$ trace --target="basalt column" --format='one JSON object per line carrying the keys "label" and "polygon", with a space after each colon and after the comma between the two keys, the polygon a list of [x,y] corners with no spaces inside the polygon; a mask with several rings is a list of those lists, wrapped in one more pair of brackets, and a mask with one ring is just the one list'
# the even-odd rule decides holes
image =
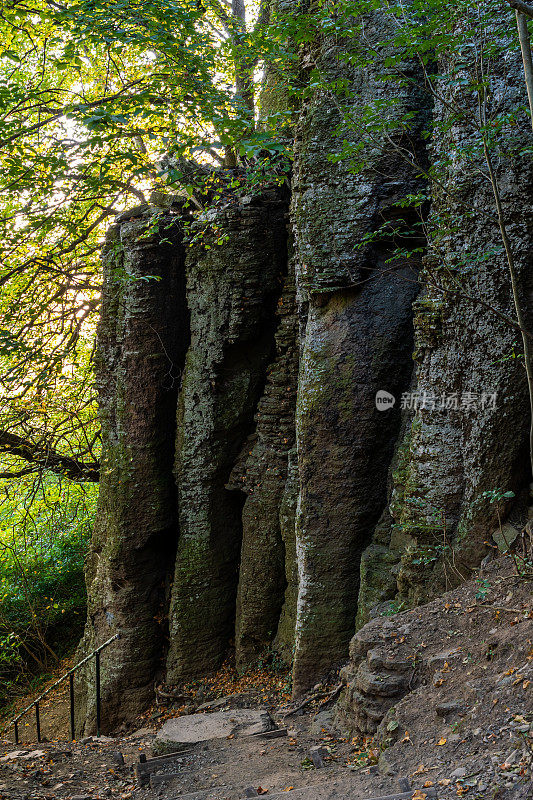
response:
{"label": "basalt column", "polygon": [[[488,551],[484,543],[498,525],[496,508],[483,493],[496,489],[517,494],[516,500],[506,499],[498,505],[504,517],[511,509],[519,528],[525,520],[525,504],[530,471],[528,453],[529,407],[520,336],[515,326],[509,274],[486,158],[481,147],[482,132],[466,120],[478,114],[478,95],[465,85],[478,79],[474,47],[464,60],[453,54],[440,65],[443,74],[449,73],[446,93],[435,101],[432,152],[439,179],[433,187],[429,245],[421,297],[415,306],[416,361],[417,371],[406,434],[400,448],[390,506],[389,557],[396,555],[396,606],[420,603],[467,577]],[[519,44],[509,47],[507,22],[503,17],[491,28],[491,39],[502,51],[491,59],[486,115],[499,134],[491,145],[492,163],[501,198],[503,216],[517,272],[521,299],[531,331],[531,278],[533,174],[531,158],[510,154],[517,143],[531,139],[530,120],[522,110],[527,104]],[[375,568],[377,549],[368,553],[370,584],[381,572]],[[450,109],[461,109],[461,121],[453,120]],[[475,30],[476,16],[464,22]],[[368,608],[363,622],[377,610]]]}
{"label": "basalt column", "polygon": [[[298,132],[292,207],[297,257],[297,290],[305,323],[299,377],[296,424],[300,493],[296,513],[296,545],[299,577],[294,668],[294,694],[307,690],[332,667],[346,659],[356,617],[360,559],[386,501],[387,474],[400,424],[398,403],[385,414],[376,408],[375,394],[382,389],[398,398],[409,384],[412,370],[412,303],[418,291],[416,258],[408,263],[389,262],[395,245],[385,234],[365,245],[365,237],[386,225],[394,226],[408,238],[413,219],[396,205],[407,194],[418,191],[423,185],[416,172],[388,145],[369,145],[364,167],[352,171],[350,161],[335,163],[331,156],[340,153],[344,141],[358,143],[358,131],[341,117],[340,100],[324,89],[315,94],[303,110]],[[348,116],[357,119],[359,106],[378,97],[393,121],[407,111],[414,112],[409,135],[395,131],[396,141],[416,158],[425,158],[418,132],[426,113],[420,93],[411,89],[408,80],[403,85],[383,81],[369,69],[364,75],[353,72],[343,61],[335,42],[325,41],[318,57],[327,76],[352,82]],[[371,40],[378,41],[384,32],[382,19],[375,13],[365,29]],[[406,73],[416,68],[406,63]]]}
{"label": "basalt column", "polygon": [[236,620],[236,649],[237,667],[242,668],[253,663],[272,641],[276,633],[284,599],[286,583],[285,571],[286,549],[281,532],[280,511],[286,483],[289,452],[295,443],[294,421],[298,367],[298,323],[295,298],[294,272],[292,264],[278,306],[279,325],[276,334],[276,356],[268,370],[266,388],[257,408],[255,432],[245,444],[243,458],[239,460],[232,474],[231,486],[245,491],[247,496],[242,515],[243,533]]}
{"label": "basalt column", "polygon": [[188,260],[188,300],[191,312],[191,339],[178,406],[176,457],[180,533],[170,613],[170,649],[167,664],[168,682],[203,675],[219,666],[234,634],[235,612],[242,533],[242,493],[225,488],[237,458],[252,429],[254,414],[265,384],[267,365],[273,356],[277,305],[287,267],[286,228],[286,201],[273,190],[220,211],[212,211],[195,228],[198,239]]}
{"label": "basalt column", "polygon": [[[185,260],[180,219],[170,213],[156,218],[149,211],[116,224],[109,233],[106,248],[102,309],[97,341],[97,373],[103,441],[99,506],[86,571],[88,594],[88,621],[79,654],[84,655],[119,631],[121,637],[102,654],[102,721],[104,730],[143,711],[153,694],[154,677],[161,668],[165,637],[164,618],[171,566],[173,562],[177,536],[176,502],[173,475],[175,412],[180,377],[189,338],[185,290]],[[89,666],[77,694],[80,731],[93,732],[95,717],[94,690],[94,662]]]}

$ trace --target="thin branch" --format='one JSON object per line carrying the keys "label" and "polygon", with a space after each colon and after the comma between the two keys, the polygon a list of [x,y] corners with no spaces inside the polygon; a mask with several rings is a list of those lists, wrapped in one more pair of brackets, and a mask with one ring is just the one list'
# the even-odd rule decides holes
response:
{"label": "thin branch", "polygon": [[74,457],[63,455],[44,444],[37,444],[7,431],[0,430],[0,451],[12,455],[17,456],[34,465],[36,469],[42,469],[63,475],[73,480],[92,482],[99,482],[99,462],[81,462]]}
{"label": "thin branch", "polygon": [[531,49],[531,44],[526,16],[522,12],[516,11],[516,15],[519,39],[520,43],[523,63],[525,80],[528,96],[532,126],[533,124],[533,63]]}
{"label": "thin branch", "polygon": [[521,0],[507,0],[511,8],[512,8],[533,19],[533,6],[526,3]]}

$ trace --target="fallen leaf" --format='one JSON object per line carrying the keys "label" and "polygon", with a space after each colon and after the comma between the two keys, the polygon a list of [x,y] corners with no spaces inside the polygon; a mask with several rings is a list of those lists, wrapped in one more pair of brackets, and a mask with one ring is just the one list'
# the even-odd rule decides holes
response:
{"label": "fallen leaf", "polygon": [[447,743],[447,739],[443,737],[439,740],[439,741],[436,746],[442,746],[446,744]]}
{"label": "fallen leaf", "polygon": [[438,784],[441,786],[446,786],[450,785],[451,781],[451,779],[442,779],[438,781]]}

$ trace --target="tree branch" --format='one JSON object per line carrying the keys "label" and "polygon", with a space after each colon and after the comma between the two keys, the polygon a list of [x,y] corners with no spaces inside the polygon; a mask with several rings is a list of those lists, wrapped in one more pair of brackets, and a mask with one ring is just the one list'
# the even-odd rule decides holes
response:
{"label": "tree branch", "polygon": [[[88,462],[82,462],[73,457],[62,455],[45,444],[37,444],[10,432],[0,430],[0,453],[2,452],[22,458],[35,468],[31,471],[46,470],[63,475],[73,480],[83,482],[99,482],[99,465],[98,461]],[[17,477],[26,473],[22,472],[14,473],[0,473],[0,477]]]}
{"label": "tree branch", "polygon": [[525,14],[516,10],[517,25],[524,69],[524,75],[527,91],[532,124],[533,124],[533,64],[530,39],[527,21]]}
{"label": "tree branch", "polygon": [[533,19],[533,6],[526,3],[521,0],[507,0],[511,8],[515,9],[517,11],[521,12],[527,16]]}

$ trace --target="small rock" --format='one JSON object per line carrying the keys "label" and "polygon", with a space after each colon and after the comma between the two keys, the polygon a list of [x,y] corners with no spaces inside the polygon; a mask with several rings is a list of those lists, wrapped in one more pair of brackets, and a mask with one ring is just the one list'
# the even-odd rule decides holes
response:
{"label": "small rock", "polygon": [[19,750],[15,751],[12,751],[1,758],[0,757],[0,762],[4,762],[14,760],[25,755],[27,751],[23,750]]}
{"label": "small rock", "polygon": [[466,770],[464,767],[460,767],[456,769],[450,774],[451,779],[452,778],[461,778],[465,776],[466,774]]}
{"label": "small rock", "polygon": [[254,787],[249,787],[245,789],[244,795],[246,798],[250,798],[259,796],[257,789]]}
{"label": "small rock", "polygon": [[514,749],[506,758],[504,764],[505,768],[509,767],[517,762],[519,758],[519,754],[518,750]]}
{"label": "small rock", "polygon": [[124,766],[125,762],[123,754],[119,751],[116,751],[112,753],[112,758],[115,763],[119,766]]}
{"label": "small rock", "polygon": [[464,711],[464,705],[462,701],[458,700],[453,700],[445,702],[439,703],[436,707],[436,714],[441,717],[445,717]]}
{"label": "small rock", "polygon": [[503,553],[508,551],[520,534],[519,530],[509,523],[502,526],[501,531],[498,529],[492,533],[492,538],[499,550]]}
{"label": "small rock", "polygon": [[30,760],[43,757],[47,755],[47,751],[43,750],[35,750],[28,752],[20,757],[25,760]]}
{"label": "small rock", "polygon": [[436,671],[440,670],[444,667],[445,663],[450,661],[450,660],[459,656],[461,651],[457,648],[453,648],[444,652],[438,653],[432,656],[428,660],[428,664],[430,668]]}
{"label": "small rock", "polygon": [[396,776],[396,771],[391,763],[388,759],[387,751],[383,751],[380,756],[378,763],[378,770],[381,775],[392,776]]}
{"label": "small rock", "polygon": [[324,747],[320,746],[315,746],[310,748],[309,755],[316,769],[322,769],[325,765],[323,758],[328,754]]}
{"label": "small rock", "polygon": [[312,720],[309,731],[312,735],[321,736],[323,732],[330,733],[334,732],[334,710],[326,710],[317,713]]}
{"label": "small rock", "polygon": [[230,695],[211,701],[206,702],[198,706],[196,709],[197,712],[201,712],[206,711],[212,709],[212,710],[219,709],[224,706],[229,704],[229,703],[234,697],[234,695]]}
{"label": "small rock", "polygon": [[410,791],[411,787],[410,780],[406,777],[399,777],[397,783],[398,781],[399,790],[400,788],[401,792],[406,792]]}

